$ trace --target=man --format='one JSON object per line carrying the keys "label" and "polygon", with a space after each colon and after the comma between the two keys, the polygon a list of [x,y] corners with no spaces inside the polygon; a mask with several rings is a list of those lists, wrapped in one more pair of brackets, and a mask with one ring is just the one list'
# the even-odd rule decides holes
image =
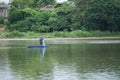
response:
{"label": "man", "polygon": [[40,37],[39,40],[41,46],[45,46],[44,38],[42,37]]}

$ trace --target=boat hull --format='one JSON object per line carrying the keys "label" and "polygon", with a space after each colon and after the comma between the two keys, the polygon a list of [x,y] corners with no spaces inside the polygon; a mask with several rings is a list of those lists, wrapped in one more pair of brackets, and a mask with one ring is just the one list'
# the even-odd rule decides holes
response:
{"label": "boat hull", "polygon": [[48,48],[48,46],[31,46],[31,45],[26,48]]}

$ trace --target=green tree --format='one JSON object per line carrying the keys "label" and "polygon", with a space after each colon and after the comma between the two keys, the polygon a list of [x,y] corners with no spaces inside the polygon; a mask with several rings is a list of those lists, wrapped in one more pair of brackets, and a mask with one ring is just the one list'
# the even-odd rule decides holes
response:
{"label": "green tree", "polygon": [[24,20],[26,17],[31,16],[32,16],[34,12],[31,10],[30,12],[30,9],[26,8],[28,9],[23,9],[23,10],[15,8],[11,8],[9,11],[8,20],[10,24],[16,23],[17,21]]}
{"label": "green tree", "polygon": [[29,7],[34,8],[38,8],[51,4],[49,5],[53,5],[57,2],[54,0],[12,0],[12,4],[11,2],[12,7],[21,8]]}
{"label": "green tree", "polygon": [[40,32],[46,32],[50,31],[48,29],[50,28],[47,22],[49,19],[51,15],[50,13],[52,12],[48,11],[40,11],[40,12],[33,9],[28,8],[20,9],[12,8],[10,11],[8,18],[8,21],[9,23],[7,28],[10,30],[17,30],[23,32],[29,31]]}
{"label": "green tree", "polygon": [[0,25],[3,24],[4,24],[4,19],[0,17]]}
{"label": "green tree", "polygon": [[33,22],[33,19],[29,18],[30,17],[31,17],[37,14],[37,11],[33,10],[34,9],[27,8],[23,9],[11,8],[9,12],[8,19],[8,24],[7,28],[11,30],[17,30],[24,31],[29,30]]}
{"label": "green tree", "polygon": [[33,3],[33,0],[12,0],[11,5],[11,7],[19,8],[22,9],[26,7],[30,7]]}
{"label": "green tree", "polygon": [[107,31],[105,30],[114,31],[120,31],[119,25],[120,27],[119,19],[120,21],[120,14],[119,16],[120,10],[120,0],[69,0],[71,3],[72,4],[75,6],[74,12],[73,16],[74,15],[72,19],[75,21],[74,23],[76,27],[78,26],[80,28],[84,27],[85,28],[88,30],[96,30]]}
{"label": "green tree", "polygon": [[54,0],[34,0],[33,5],[35,7],[42,7],[48,5],[52,5],[56,4],[56,1]]}
{"label": "green tree", "polygon": [[71,14],[73,10],[73,6],[72,6],[67,3],[65,3],[57,5],[56,12],[58,20],[57,26],[57,30],[60,31],[61,31],[65,30],[70,31],[73,26],[71,26],[73,22],[72,21],[72,16],[71,18],[72,14]]}
{"label": "green tree", "polygon": [[86,17],[86,25],[89,31],[90,30],[96,30],[107,31],[105,30],[114,31],[120,31],[119,27],[120,25],[119,21],[120,19],[120,14],[119,16],[120,12],[120,4],[119,6],[120,1],[114,0],[107,0],[105,1],[101,0],[97,1],[99,0],[94,0],[92,3],[91,1],[92,5],[90,5],[90,7],[87,11],[85,15]]}

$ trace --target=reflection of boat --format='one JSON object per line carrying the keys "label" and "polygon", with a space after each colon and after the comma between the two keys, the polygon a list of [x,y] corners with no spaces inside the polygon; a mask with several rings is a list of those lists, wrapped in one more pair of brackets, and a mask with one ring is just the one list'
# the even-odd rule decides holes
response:
{"label": "reflection of boat", "polygon": [[40,56],[43,57],[44,57],[46,49],[49,47],[47,46],[28,46],[27,48],[29,49],[29,53],[37,53],[33,51],[39,50]]}
{"label": "reflection of boat", "polygon": [[44,46],[38,45],[40,46],[33,46],[31,45],[26,48],[48,48],[48,46]]}

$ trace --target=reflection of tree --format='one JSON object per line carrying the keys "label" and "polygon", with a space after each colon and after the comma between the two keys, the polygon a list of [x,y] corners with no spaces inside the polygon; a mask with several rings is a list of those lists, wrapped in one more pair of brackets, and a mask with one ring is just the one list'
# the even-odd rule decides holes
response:
{"label": "reflection of tree", "polygon": [[54,45],[55,48],[51,48],[51,50],[49,52],[51,51],[52,54],[48,54],[54,61],[55,62],[60,62],[58,63],[65,65],[63,64],[67,65],[68,63],[68,65],[72,63],[72,55],[71,51],[72,53],[71,46],[72,45]]}
{"label": "reflection of tree", "polygon": [[[44,74],[52,73],[56,65],[61,68],[61,70],[65,67],[71,69],[76,69],[73,71],[75,71],[80,74],[88,73],[91,72],[95,72],[99,71],[103,72],[105,71],[110,72],[112,71],[116,73],[118,72],[119,74],[120,64],[120,53],[119,55],[120,49],[120,44],[114,44],[116,45],[109,44],[105,45],[89,44],[55,44],[57,45],[53,44],[55,45],[50,45],[50,48],[45,51],[40,49],[34,49],[30,50],[30,51],[24,48],[12,49],[9,50],[9,61],[11,65],[11,68],[16,72],[20,74],[24,77],[29,77],[36,78],[37,76],[41,76]],[[41,52],[45,52],[44,57],[41,57]],[[75,68],[72,68],[73,67]]]}
{"label": "reflection of tree", "polygon": [[9,59],[11,66],[12,69],[16,72],[22,75],[22,77],[30,77],[35,78],[37,76],[41,76],[39,75],[51,73],[53,67],[52,63],[50,59],[45,57],[41,59],[39,49],[35,49],[31,51],[33,52],[29,53],[29,51],[23,48],[19,48],[17,49],[13,49],[9,51]]}
{"label": "reflection of tree", "polygon": [[[108,70],[108,72],[112,70],[116,72],[118,72],[116,71],[120,69],[119,68],[120,64],[118,64],[120,60],[120,56],[119,52],[120,52],[119,48],[120,45],[114,45],[110,44],[104,45],[105,44],[101,45],[93,44],[94,45],[88,44],[65,44],[67,45],[63,44],[65,45],[53,45],[57,47],[56,48],[52,50],[54,54],[51,55],[51,57],[55,59],[54,61],[60,65],[64,65],[69,66],[73,64],[75,64],[78,72],[82,73],[87,72],[101,70],[101,71]],[[113,66],[114,64],[114,68]]]}
{"label": "reflection of tree", "polygon": [[4,73],[5,67],[9,67],[7,66],[8,60],[7,52],[9,48],[9,47],[6,45],[10,42],[6,41],[0,41],[0,71],[1,69]]}

